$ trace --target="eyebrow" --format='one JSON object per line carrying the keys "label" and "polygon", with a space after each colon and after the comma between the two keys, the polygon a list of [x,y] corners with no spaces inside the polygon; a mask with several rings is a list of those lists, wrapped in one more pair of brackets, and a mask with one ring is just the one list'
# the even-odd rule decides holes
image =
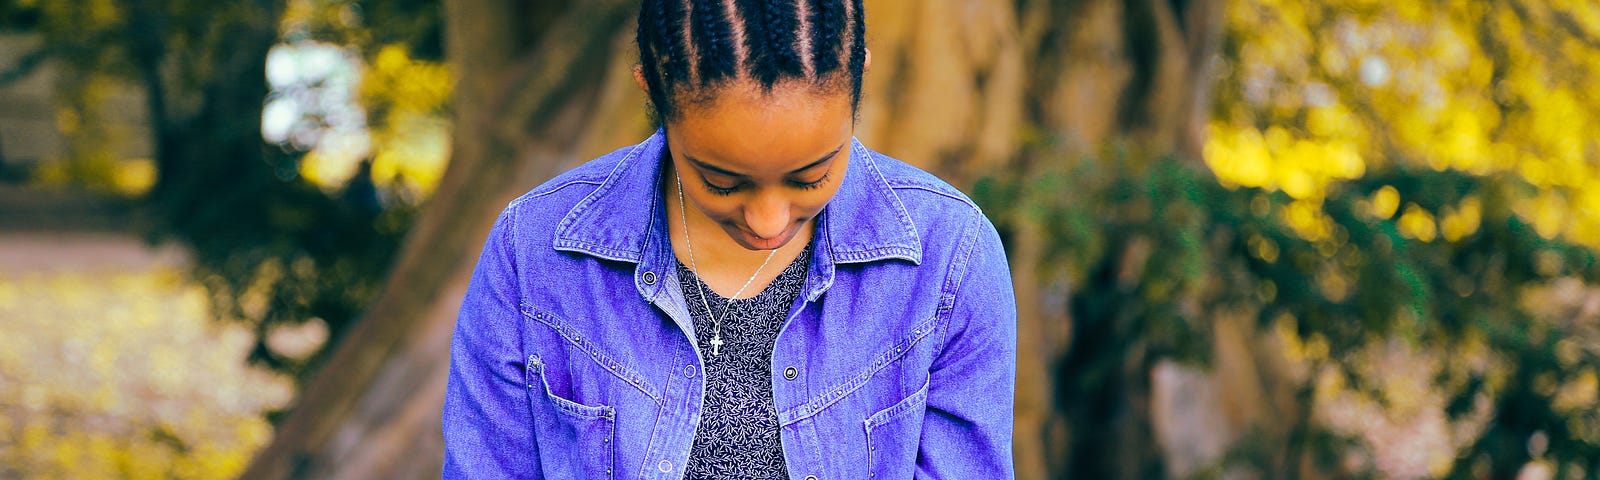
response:
{"label": "eyebrow", "polygon": [[[730,177],[747,178],[747,175],[731,171],[723,168],[708,164],[691,156],[686,155],[684,157],[699,168]],[[846,146],[842,144],[831,152],[816,160],[804,166],[788,172],[789,175],[797,174],[815,167],[836,157]]]}

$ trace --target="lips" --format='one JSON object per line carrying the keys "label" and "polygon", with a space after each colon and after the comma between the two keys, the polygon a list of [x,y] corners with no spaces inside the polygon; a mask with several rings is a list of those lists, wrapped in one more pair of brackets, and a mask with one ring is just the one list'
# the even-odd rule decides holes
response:
{"label": "lips", "polygon": [[745,247],[757,250],[770,250],[780,248],[790,240],[797,231],[799,225],[795,224],[776,236],[768,238],[761,238],[742,230],[736,230],[737,236]]}

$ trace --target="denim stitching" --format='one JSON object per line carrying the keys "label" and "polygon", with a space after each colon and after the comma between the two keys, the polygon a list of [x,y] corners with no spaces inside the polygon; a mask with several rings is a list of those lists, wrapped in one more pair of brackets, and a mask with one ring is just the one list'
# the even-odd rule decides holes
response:
{"label": "denim stitching", "polygon": [[914,405],[926,405],[926,398],[932,378],[925,380],[920,388],[909,396],[899,401],[895,404],[872,415],[865,420],[868,432],[874,428],[886,424],[912,409]]}
{"label": "denim stitching", "polygon": [[556,239],[553,243],[554,249],[561,250],[576,251],[607,260],[632,263],[637,263],[640,252],[634,252],[615,249],[595,244],[567,239]]}
{"label": "denim stitching", "polygon": [[894,178],[887,180],[891,188],[897,190],[902,189],[919,190],[956,200],[969,207],[975,210],[981,211],[981,207],[969,199],[959,194],[941,186],[911,179],[901,178]]}
{"label": "denim stitching", "polygon": [[[910,246],[921,246],[920,237],[917,233],[916,227],[905,207],[903,202],[893,188],[889,188],[889,193],[894,196],[896,209],[894,213],[906,229],[904,233],[910,237]],[[888,180],[877,167],[875,159],[867,162],[865,166],[881,182],[886,186],[890,185]],[[862,154],[863,158],[872,159],[873,152],[867,149],[857,141],[854,148]],[[920,263],[920,258],[915,258],[914,262]]]}
{"label": "denim stitching", "polygon": [[920,340],[932,332],[939,317],[935,316],[924,321],[915,328],[910,336],[904,337],[893,346],[876,356],[871,366],[859,372],[856,376],[801,404],[779,413],[780,425],[788,425],[819,413],[864,385],[878,372],[900,358],[910,353]]}
{"label": "denim stitching", "polygon": [[941,299],[937,316],[943,319],[941,337],[935,352],[935,360],[942,353],[948,344],[951,328],[952,314],[959,291],[963,285],[973,256],[976,252],[977,239],[985,218],[981,213],[976,213],[968,224],[957,247],[956,253],[952,258],[946,277],[945,285],[941,287]]}
{"label": "denim stitching", "polygon": [[593,249],[603,249],[612,253],[619,252],[629,254],[629,258],[613,258],[609,255],[597,255],[620,261],[635,261],[642,252],[634,251],[625,251],[603,247],[572,239],[567,238],[568,229],[574,225],[578,218],[588,212],[589,208],[607,192],[616,186],[617,173],[624,167],[635,160],[644,146],[654,140],[656,135],[652,135],[643,142],[637,144],[620,160],[615,164],[602,183],[576,204],[556,227],[557,237],[555,244],[558,248],[563,247],[568,247],[586,250]]}
{"label": "denim stitching", "polygon": [[[544,366],[538,354],[528,355],[526,374],[538,376],[543,395],[552,401],[559,410],[585,420],[614,419],[614,408],[607,405],[586,405],[554,394],[551,390],[544,374]],[[534,388],[530,378],[529,389]]]}
{"label": "denim stitching", "polygon": [[524,316],[537,321],[553,329],[570,343],[586,353],[595,361],[609,372],[643,392],[659,405],[663,404],[663,396],[658,389],[648,383],[641,374],[600,351],[595,345],[573,331],[571,327],[554,315],[537,310],[523,302],[521,312]]}
{"label": "denim stitching", "polygon": [[888,246],[862,250],[858,250],[835,253],[836,263],[855,263],[884,260],[898,258],[915,263],[919,261],[917,252],[913,249],[901,246]]}
{"label": "denim stitching", "polygon": [[510,206],[514,206],[530,199],[546,196],[557,193],[567,187],[575,185],[602,185],[604,179],[597,179],[590,177],[581,177],[572,179],[553,185],[531,191],[514,200]]}

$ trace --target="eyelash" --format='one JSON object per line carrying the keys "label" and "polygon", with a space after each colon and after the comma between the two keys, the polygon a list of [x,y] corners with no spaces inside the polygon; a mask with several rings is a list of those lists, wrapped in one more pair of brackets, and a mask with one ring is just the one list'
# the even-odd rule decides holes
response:
{"label": "eyelash", "polygon": [[[720,187],[705,181],[702,178],[702,183],[707,190],[716,195],[723,196],[731,195],[741,189],[740,184],[733,187],[727,188]],[[831,176],[831,172],[825,174],[815,182],[805,183],[801,183],[789,182],[791,186],[804,190],[812,190],[820,188],[824,185]]]}

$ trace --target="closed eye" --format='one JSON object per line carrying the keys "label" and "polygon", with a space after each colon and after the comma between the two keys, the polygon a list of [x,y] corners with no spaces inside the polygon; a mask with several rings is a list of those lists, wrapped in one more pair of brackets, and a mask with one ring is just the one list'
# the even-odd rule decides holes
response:
{"label": "closed eye", "polygon": [[[721,196],[728,196],[745,188],[745,176],[741,174],[708,164],[693,157],[685,155],[686,159],[700,170],[702,185],[711,193]],[[788,175],[797,175],[820,168],[826,168],[833,159],[845,148],[841,145],[832,152],[803,167],[791,171]],[[808,182],[792,180],[784,182],[793,187],[805,190],[821,188],[830,179],[831,171],[825,171],[821,177],[814,181]],[[737,181],[734,185],[726,187],[712,183],[706,178],[710,176],[721,176]]]}
{"label": "closed eye", "polygon": [[725,196],[730,195],[736,192],[740,189],[741,185],[737,184],[731,187],[721,187],[704,180],[702,176],[702,182],[705,188],[712,193],[721,196]]}
{"label": "closed eye", "polygon": [[826,173],[815,181],[811,182],[797,182],[791,181],[790,184],[795,187],[807,190],[818,189],[825,185],[831,176],[831,172]]}

